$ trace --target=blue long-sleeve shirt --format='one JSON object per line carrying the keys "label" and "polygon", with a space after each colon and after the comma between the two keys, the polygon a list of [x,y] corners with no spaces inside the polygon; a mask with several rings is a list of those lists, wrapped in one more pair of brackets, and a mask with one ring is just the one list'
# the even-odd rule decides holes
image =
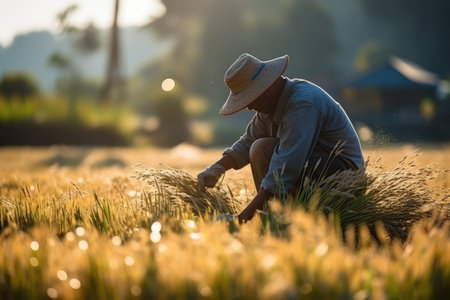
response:
{"label": "blue long-sleeve shirt", "polygon": [[275,147],[268,172],[261,184],[262,188],[276,194],[278,181],[275,177],[281,175],[281,181],[284,185],[284,190],[288,191],[297,183],[308,158],[316,146],[325,149],[332,150],[338,142],[344,142],[340,157],[357,167],[363,166],[364,160],[359,139],[354,128],[342,107],[331,96],[318,86],[306,80],[286,78],[286,82],[273,114],[256,113],[248,125],[245,133],[230,147],[225,150],[224,154],[230,155],[235,162],[235,169],[239,169],[250,163],[249,151],[253,142],[259,138],[266,137],[276,137],[280,139],[279,144]]}

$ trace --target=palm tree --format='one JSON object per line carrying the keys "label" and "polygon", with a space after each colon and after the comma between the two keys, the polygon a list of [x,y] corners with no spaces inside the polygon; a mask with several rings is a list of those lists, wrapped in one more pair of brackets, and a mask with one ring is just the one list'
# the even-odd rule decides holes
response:
{"label": "palm tree", "polygon": [[[100,95],[100,99],[105,102],[109,102],[112,97],[117,96],[118,99],[122,100],[125,96],[124,85],[124,81],[121,76],[120,63],[119,31],[118,22],[119,4],[120,0],[115,0],[115,4],[113,21],[111,29],[111,36],[109,50],[109,55],[107,68],[106,72],[105,81],[101,90]],[[113,94],[113,92],[117,92],[117,94]]]}

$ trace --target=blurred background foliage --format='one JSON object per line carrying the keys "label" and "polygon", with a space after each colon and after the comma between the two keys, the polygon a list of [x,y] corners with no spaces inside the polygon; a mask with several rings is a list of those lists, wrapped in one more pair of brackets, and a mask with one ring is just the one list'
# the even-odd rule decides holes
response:
{"label": "blurred background foliage", "polygon": [[[118,139],[115,144],[172,146],[182,142],[190,142],[204,146],[229,144],[242,133],[252,113],[246,112],[225,119],[217,113],[228,93],[223,81],[223,75],[227,68],[240,54],[247,52],[264,60],[288,54],[291,59],[286,75],[312,80],[331,92],[350,74],[367,71],[382,64],[393,55],[412,61],[433,72],[443,79],[450,79],[450,41],[448,37],[450,2],[443,0],[422,1],[390,0],[343,0],[338,2],[331,0],[250,0],[246,1],[230,0],[162,0],[167,12],[161,17],[138,29],[120,28],[115,32],[113,23],[109,31],[99,30],[92,21],[82,26],[73,26],[70,16],[78,9],[75,4],[57,14],[58,32],[56,37],[29,35],[29,39],[37,38],[28,66],[14,69],[6,54],[9,49],[0,47],[0,134],[4,144],[32,144],[18,128],[19,124],[27,124],[22,130],[46,124],[52,124],[84,127],[88,136],[90,128],[107,128],[115,133]],[[38,40],[50,45],[53,39],[65,40],[46,52],[45,72],[30,71],[35,60],[43,60],[38,51]],[[93,58],[101,55],[103,62],[100,73],[90,72],[86,65],[93,66]],[[25,48],[27,35],[17,36],[10,48],[14,50]],[[107,98],[102,97],[109,78],[113,78],[109,72],[116,72],[116,79]],[[159,49],[150,51],[150,46],[143,44],[142,34],[148,35]],[[127,65],[147,49],[149,53],[130,70]],[[53,142],[73,143],[77,140],[71,130],[62,141],[54,139]],[[88,139],[88,144],[102,144],[101,139]],[[52,87],[48,88],[46,84],[50,77],[54,78]],[[53,143],[51,137],[42,140],[42,144]],[[116,46],[111,42],[115,37],[119,42]],[[119,5],[120,0],[110,0]],[[52,135],[49,131],[41,135]]]}

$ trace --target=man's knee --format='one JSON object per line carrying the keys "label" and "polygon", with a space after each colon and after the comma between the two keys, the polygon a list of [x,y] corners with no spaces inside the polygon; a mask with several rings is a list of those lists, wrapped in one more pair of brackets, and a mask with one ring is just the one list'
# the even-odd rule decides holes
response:
{"label": "man's knee", "polygon": [[263,158],[268,158],[270,161],[270,159],[273,154],[274,149],[279,142],[279,139],[274,137],[264,137],[266,138],[261,138],[254,141],[250,148],[249,154],[250,156],[250,162],[254,162]]}

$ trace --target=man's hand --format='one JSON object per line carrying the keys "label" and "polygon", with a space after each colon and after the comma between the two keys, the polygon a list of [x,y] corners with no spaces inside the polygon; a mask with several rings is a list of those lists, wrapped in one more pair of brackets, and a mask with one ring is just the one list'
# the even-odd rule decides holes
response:
{"label": "man's hand", "polygon": [[205,169],[197,175],[198,183],[198,187],[201,191],[205,191],[205,187],[206,187],[210,188],[215,186],[222,175],[225,173],[226,169],[221,165],[217,163],[214,163]]}
{"label": "man's hand", "polygon": [[220,214],[217,216],[216,216],[215,220],[218,221],[224,221],[233,222],[233,220],[237,218],[237,215],[234,215],[226,213],[224,214]]}
{"label": "man's hand", "polygon": [[265,202],[266,202],[272,197],[271,193],[262,188],[261,188],[258,193],[255,197],[241,213],[237,216],[240,224],[248,221],[252,219],[255,214],[258,210],[262,210]]}

